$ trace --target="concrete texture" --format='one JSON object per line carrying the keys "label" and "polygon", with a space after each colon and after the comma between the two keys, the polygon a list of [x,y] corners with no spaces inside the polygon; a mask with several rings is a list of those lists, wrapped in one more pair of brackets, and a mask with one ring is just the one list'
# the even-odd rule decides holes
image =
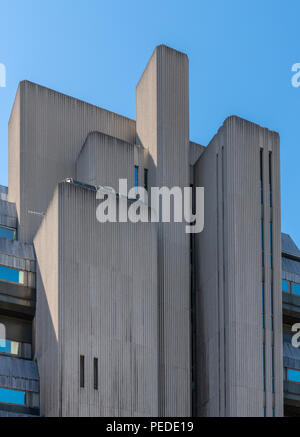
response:
{"label": "concrete texture", "polygon": [[[38,265],[36,326],[41,327],[36,332],[36,353],[41,379],[41,414],[49,416],[158,416],[157,345],[157,237],[155,224],[113,224],[109,223],[101,224],[96,220],[96,192],[72,184],[60,183],[34,241]],[[79,369],[80,355],[85,355],[85,388],[79,388]],[[99,358],[99,389],[95,390],[93,386],[93,357]],[[49,255],[53,261],[49,273]]]}

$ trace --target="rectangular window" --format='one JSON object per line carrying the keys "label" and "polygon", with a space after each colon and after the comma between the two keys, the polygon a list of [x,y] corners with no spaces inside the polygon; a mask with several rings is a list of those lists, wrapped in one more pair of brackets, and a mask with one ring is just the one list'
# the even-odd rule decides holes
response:
{"label": "rectangular window", "polygon": [[263,370],[262,368],[263,372],[263,379],[262,383],[263,391],[265,391],[265,345],[263,345],[262,348],[262,356]]}
{"label": "rectangular window", "polygon": [[148,169],[144,169],[144,187],[147,192],[148,190]]}
{"label": "rectangular window", "polygon": [[24,284],[24,272],[10,268],[2,266],[0,266],[0,280],[8,281],[11,282]]}
{"label": "rectangular window", "polygon": [[265,317],[264,300],[264,283],[262,283],[261,288],[261,298],[262,314],[262,326],[264,330],[265,327]]}
{"label": "rectangular window", "polygon": [[25,392],[0,388],[0,403],[4,403],[20,405],[25,405]]}
{"label": "rectangular window", "polygon": [[19,355],[19,352],[21,344],[20,343],[7,340],[0,339],[0,354],[3,353],[1,354]]}
{"label": "rectangular window", "polygon": [[296,295],[300,295],[300,284],[293,283],[292,286],[292,293]]}
{"label": "rectangular window", "polygon": [[272,270],[273,267],[273,260],[272,256],[273,252],[273,231],[272,222],[270,222],[269,227],[269,231],[270,247],[270,266]]}
{"label": "rectangular window", "polygon": [[98,358],[94,358],[94,389],[97,390],[98,390]]}
{"label": "rectangular window", "polygon": [[285,292],[289,293],[289,282],[285,280],[282,280],[282,291]]}
{"label": "rectangular window", "polygon": [[84,369],[85,371],[85,359],[83,355],[81,355],[80,358],[80,387],[83,388],[84,388],[85,380]]}
{"label": "rectangular window", "polygon": [[271,329],[273,332],[273,323],[274,307],[273,290],[273,286],[271,283],[270,288],[270,303],[271,319]]}
{"label": "rectangular window", "polygon": [[274,347],[272,347],[271,350],[271,390],[273,394],[275,390],[275,382],[274,365]]}
{"label": "rectangular window", "polygon": [[134,186],[137,187],[139,186],[139,170],[138,166],[135,166],[134,175]]}
{"label": "rectangular window", "polygon": [[300,370],[298,370],[288,369],[288,380],[292,382],[300,383]]}
{"label": "rectangular window", "polygon": [[264,266],[264,222],[265,221],[261,220],[261,251],[262,249],[261,256],[261,264],[263,268]]}
{"label": "rectangular window", "polygon": [[3,238],[11,240],[15,240],[16,236],[16,230],[0,226],[0,238]]}
{"label": "rectangular window", "polygon": [[269,152],[269,204],[271,208],[272,206],[273,201],[272,196],[272,152]]}
{"label": "rectangular window", "polygon": [[260,186],[261,200],[261,204],[263,204],[263,149],[261,149],[260,152]]}

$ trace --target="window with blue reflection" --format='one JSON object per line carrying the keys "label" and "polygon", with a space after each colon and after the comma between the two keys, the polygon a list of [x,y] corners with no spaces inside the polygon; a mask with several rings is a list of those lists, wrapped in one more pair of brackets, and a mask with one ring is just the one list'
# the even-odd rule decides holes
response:
{"label": "window with blue reflection", "polygon": [[264,283],[262,283],[261,286],[261,299],[262,315],[262,326],[264,330],[265,327],[265,316],[264,312],[265,314],[264,305]]}
{"label": "window with blue reflection", "polygon": [[0,238],[5,238],[11,240],[15,240],[15,236],[16,232],[14,229],[10,229],[5,227],[0,226]]}
{"label": "window with blue reflection", "polygon": [[265,390],[265,347],[263,344],[262,349],[262,356],[263,360],[262,358],[263,367],[262,372],[263,370],[263,377],[262,384],[263,382],[262,387],[264,392]]}
{"label": "window with blue reflection", "polygon": [[300,284],[293,283],[292,286],[292,293],[296,295],[300,295]]}
{"label": "window with blue reflection", "polygon": [[274,371],[274,347],[271,347],[271,390],[273,394],[275,390],[274,383],[275,374]]}
{"label": "window with blue reflection", "polygon": [[137,187],[138,187],[139,183],[138,179],[139,173],[139,169],[136,165],[135,167],[134,178],[134,186]]}
{"label": "window with blue reflection", "polygon": [[283,292],[287,292],[288,294],[289,290],[289,282],[285,280],[282,280],[282,290]]}
{"label": "window with blue reflection", "polygon": [[1,403],[5,403],[21,405],[25,405],[25,392],[0,388],[0,401]]}
{"label": "window with blue reflection", "polygon": [[11,282],[19,283],[23,283],[23,272],[21,272],[18,270],[2,266],[0,266],[0,280],[3,280]]}
{"label": "window with blue reflection", "polygon": [[300,383],[300,370],[298,370],[288,369],[288,380],[292,382]]}
{"label": "window with blue reflection", "polygon": [[10,341],[8,340],[4,340],[0,339],[0,353],[14,355],[18,355],[19,351],[19,345],[21,345],[17,342]]}

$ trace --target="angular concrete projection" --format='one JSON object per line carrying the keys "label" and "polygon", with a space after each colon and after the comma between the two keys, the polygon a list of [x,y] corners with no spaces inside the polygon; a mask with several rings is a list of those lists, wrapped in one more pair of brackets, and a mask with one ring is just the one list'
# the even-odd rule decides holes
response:
{"label": "angular concrete projection", "polygon": [[[185,187],[189,186],[189,72],[187,55],[164,46],[159,46],[155,50],[137,86],[137,143],[148,149],[149,154],[148,165],[150,186]],[[159,412],[160,416],[189,416],[191,412],[191,388],[190,335],[190,243],[189,237],[185,232],[185,223],[160,223],[158,227],[159,307]]]}
{"label": "angular concrete projection", "polygon": [[[158,416],[157,321],[157,235],[155,223],[110,223],[100,224],[96,219],[96,192],[70,183],[60,183],[34,240],[38,266],[37,288],[36,339],[36,358],[39,365],[41,414],[48,416],[111,416],[115,417]],[[80,356],[84,356],[84,387],[80,387]],[[98,388],[95,390],[94,358],[98,358]]]}
{"label": "angular concrete projection", "polygon": [[135,121],[126,118],[65,95],[26,81],[20,83],[13,108],[9,124],[9,191],[8,200],[16,204],[19,220],[18,239],[24,242],[32,242],[34,236],[50,201],[57,183],[68,177],[75,178],[76,166],[76,160],[88,134],[93,131],[99,131],[131,143],[135,143]]}
{"label": "angular concrete projection", "polygon": [[76,179],[81,182],[96,186],[108,186],[113,188],[118,192],[119,179],[128,179],[128,189],[134,186],[135,145],[129,143],[99,132],[94,132],[89,134],[81,151],[77,160],[76,167]]}
{"label": "angular concrete projection", "polygon": [[[195,236],[196,308],[196,330],[197,416],[262,416],[264,411],[266,416],[283,416],[282,316],[280,215],[280,163],[278,134],[236,117],[229,117],[201,156],[194,168],[195,185],[205,187],[206,193],[204,232]],[[274,369],[272,370],[272,346],[274,344]],[[262,292],[264,304],[262,308]]]}

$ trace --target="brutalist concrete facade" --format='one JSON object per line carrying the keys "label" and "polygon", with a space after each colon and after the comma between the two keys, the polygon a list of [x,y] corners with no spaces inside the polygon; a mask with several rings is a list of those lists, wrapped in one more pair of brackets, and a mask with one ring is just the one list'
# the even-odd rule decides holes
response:
{"label": "brutalist concrete facade", "polygon": [[[16,389],[26,388],[27,403],[21,407],[0,403],[0,415],[87,416],[159,416],[163,417],[216,416],[283,416],[285,402],[294,415],[298,414],[300,397],[294,385],[288,385],[288,365],[300,370],[300,357],[286,357],[283,368],[282,279],[289,278],[291,295],[293,284],[299,276],[282,272],[280,205],[280,147],[278,134],[238,117],[229,117],[206,148],[189,139],[189,62],[186,55],[165,46],[158,46],[155,50],[137,86],[137,116],[135,121],[26,81],[20,83],[9,122],[9,187],[0,189],[0,230],[14,241],[8,243],[0,236],[0,265],[20,272],[21,283],[13,284],[10,278],[0,278],[0,321],[7,329],[12,346],[0,355],[13,355],[17,343],[19,354],[13,360],[28,360],[32,368],[17,376],[20,382]],[[205,223],[203,233],[192,235],[185,233],[185,223],[99,223],[96,218],[96,188],[110,186],[118,193],[118,179],[127,179],[129,189],[136,183],[146,187],[205,187]],[[297,319],[296,299],[288,297],[291,301],[284,330]],[[285,271],[296,266],[284,262]],[[27,378],[32,382],[24,385],[22,381]],[[7,388],[10,380],[5,378]]]}

